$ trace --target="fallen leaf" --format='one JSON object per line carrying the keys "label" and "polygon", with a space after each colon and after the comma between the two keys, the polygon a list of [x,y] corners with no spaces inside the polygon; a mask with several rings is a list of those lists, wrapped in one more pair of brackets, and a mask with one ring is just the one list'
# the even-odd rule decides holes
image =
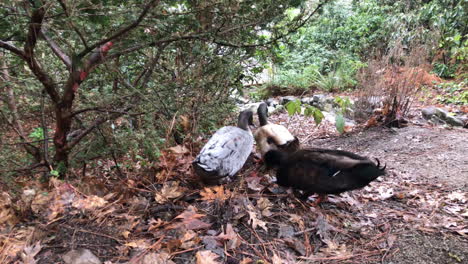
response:
{"label": "fallen leaf", "polygon": [[247,258],[242,259],[240,263],[241,264],[249,264],[253,262],[253,260],[247,257]]}
{"label": "fallen leaf", "polygon": [[230,198],[231,197],[231,193],[229,190],[225,190],[223,186],[219,184],[219,186],[210,187],[206,187],[201,191],[200,192],[201,197],[202,195],[202,200],[210,201],[213,200],[224,201]]}
{"label": "fallen leaf", "polygon": [[178,146],[175,146],[167,149],[171,152],[175,154],[180,155],[186,154],[190,152],[185,146],[181,145],[176,145]]}
{"label": "fallen leaf", "polygon": [[247,183],[248,188],[254,191],[260,191],[264,189],[265,188],[264,186],[260,184],[260,182],[262,178],[257,176],[258,177],[249,177],[245,178],[245,180]]}
{"label": "fallen leaf", "polygon": [[180,248],[184,249],[188,249],[193,247],[200,242],[200,240],[195,232],[191,230],[188,230],[183,236],[180,240],[181,242]]}
{"label": "fallen leaf", "polygon": [[215,260],[219,258],[219,256],[211,251],[207,250],[203,250],[205,251],[198,251],[196,254],[196,264],[220,264],[222,263]]}
{"label": "fallen leaf", "polygon": [[268,217],[272,215],[272,214],[269,209],[273,207],[273,205],[270,201],[269,199],[262,197],[257,202],[257,208],[261,210],[261,214],[264,216]]}
{"label": "fallen leaf", "polygon": [[209,227],[212,225],[197,219],[206,216],[202,214],[197,214],[194,206],[189,206],[185,211],[176,217],[176,219],[181,219],[186,228],[190,230],[204,229]]}
{"label": "fallen leaf", "polygon": [[238,235],[234,230],[231,224],[227,224],[225,232],[218,235],[217,237],[222,240],[227,241],[227,248],[230,249],[234,249],[238,247],[241,243],[241,242],[239,239]]}
{"label": "fallen leaf", "polygon": [[77,198],[73,200],[72,205],[74,207],[79,209],[88,210],[92,210],[105,206],[107,203],[107,201],[100,197],[95,195],[92,195],[85,198]]}
{"label": "fallen leaf", "polygon": [[264,229],[264,230],[268,232],[267,225],[266,227],[266,222],[262,221],[263,220],[258,219],[257,213],[256,213],[253,211],[248,211],[249,217],[249,222],[251,225],[253,229],[255,229],[259,226]]}
{"label": "fallen leaf", "polygon": [[41,251],[42,247],[38,241],[35,245],[31,246],[26,246],[20,256],[23,261],[24,264],[36,264],[35,256]]}
{"label": "fallen leaf", "polygon": [[12,210],[13,204],[9,194],[3,191],[0,195],[0,228],[4,225],[13,226],[19,221],[13,209]]}
{"label": "fallen leaf", "polygon": [[278,255],[274,254],[272,258],[272,263],[275,264],[281,264],[285,263]]}
{"label": "fallen leaf", "polygon": [[[135,263],[137,264],[174,264],[176,263],[170,260],[171,255],[166,252],[163,252],[157,253],[151,252],[153,253],[149,253],[138,259],[140,260]],[[132,263],[134,262],[130,262],[128,263]]]}
{"label": "fallen leaf", "polygon": [[146,249],[150,248],[151,244],[148,240],[141,239],[137,239],[139,240],[135,240],[124,244],[128,247],[136,248],[141,249]]}
{"label": "fallen leaf", "polygon": [[179,186],[179,182],[175,181],[171,181],[165,183],[160,191],[156,193],[155,198],[156,202],[160,203],[161,204],[165,203],[171,199],[180,198],[183,194],[184,190],[183,188]]}
{"label": "fallen leaf", "polygon": [[71,250],[62,256],[63,260],[64,260],[65,264],[76,264],[80,263],[93,264],[100,264],[102,263],[97,256],[94,255],[90,250],[81,248],[76,250]]}

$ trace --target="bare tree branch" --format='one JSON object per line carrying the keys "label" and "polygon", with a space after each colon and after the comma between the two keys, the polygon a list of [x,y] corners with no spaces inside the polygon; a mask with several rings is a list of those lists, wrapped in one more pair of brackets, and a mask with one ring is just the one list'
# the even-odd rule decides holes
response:
{"label": "bare tree branch", "polygon": [[29,29],[26,42],[24,48],[25,57],[24,58],[28,64],[28,66],[45,88],[51,99],[55,104],[58,104],[60,99],[55,83],[52,79],[42,68],[36,60],[34,56],[34,49],[37,42],[37,38],[40,34],[41,28],[45,13],[45,6],[41,6],[33,11],[29,25]]}
{"label": "bare tree branch", "polygon": [[67,66],[68,70],[72,70],[71,69],[72,64],[70,59],[67,54],[65,54],[62,50],[47,34],[46,30],[43,27],[42,30],[40,32],[42,37],[48,44],[51,49],[57,57],[59,57],[66,66]]}
{"label": "bare tree branch", "polygon": [[77,144],[81,141],[81,139],[91,132],[96,128],[107,121],[110,120],[117,118],[123,115],[129,110],[132,108],[130,107],[126,107],[118,113],[113,114],[104,116],[98,119],[92,124],[87,128],[85,129],[70,142],[69,142],[65,148],[66,150],[70,150]]}
{"label": "bare tree branch", "polygon": [[19,56],[23,59],[26,59],[26,53],[25,55],[24,51],[5,41],[0,40],[0,48],[2,48],[10,51],[15,54]]}
{"label": "bare tree branch", "polygon": [[160,0],[151,0],[147,5],[143,7],[143,10],[137,19],[132,23],[126,27],[121,29],[113,35],[94,44],[89,47],[88,47],[77,56],[79,57],[83,57],[90,52],[98,47],[99,47],[116,39],[117,39],[136,27],[140,24],[143,19],[152,8],[158,4],[159,4]]}
{"label": "bare tree branch", "polygon": [[75,31],[86,49],[89,47],[86,40],[81,32],[75,25],[72,21],[70,15],[69,11],[63,0],[58,0],[58,1],[65,13],[65,14],[69,19],[69,21],[68,21],[73,30]]}

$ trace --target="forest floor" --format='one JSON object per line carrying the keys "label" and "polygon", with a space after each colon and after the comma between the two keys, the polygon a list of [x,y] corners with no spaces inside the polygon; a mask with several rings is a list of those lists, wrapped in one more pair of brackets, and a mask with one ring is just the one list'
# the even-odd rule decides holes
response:
{"label": "forest floor", "polygon": [[339,136],[325,124],[318,128],[307,128],[308,121],[300,118],[290,119],[283,113],[272,118],[275,122],[288,124],[299,137],[304,147],[338,148],[381,160],[387,165],[387,174],[364,189],[330,197],[318,207],[311,206],[315,196],[308,203],[296,199],[291,192],[275,185],[271,172],[266,172],[250,159],[236,178],[225,186],[203,187],[192,173],[190,164],[197,152],[187,147],[177,146],[164,152],[159,163],[146,170],[138,169],[139,164],[125,171],[126,178],[117,178],[111,162],[88,172],[84,179],[65,181],[53,180],[47,190],[29,184],[20,201],[30,205],[19,215],[8,209],[7,199],[3,193],[0,218],[7,219],[16,226],[0,233],[0,263],[63,263],[64,254],[73,249],[88,249],[104,263],[196,263],[200,264],[227,263],[391,263],[395,264],[418,263],[468,263],[468,140],[468,129],[449,128],[411,123],[407,128],[393,129],[378,127],[356,130]]}

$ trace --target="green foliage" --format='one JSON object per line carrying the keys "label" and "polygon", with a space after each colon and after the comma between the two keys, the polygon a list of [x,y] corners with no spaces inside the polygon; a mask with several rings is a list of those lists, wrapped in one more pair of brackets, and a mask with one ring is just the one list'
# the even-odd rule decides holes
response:
{"label": "green foliage", "polygon": [[36,127],[38,128],[34,128],[32,132],[29,135],[30,138],[36,141],[43,140],[44,138],[44,131],[42,127]]}
{"label": "green foliage", "polygon": [[[307,117],[313,117],[316,124],[319,125],[323,119],[324,117],[323,113],[317,108],[312,106],[306,105],[304,111],[304,115]],[[286,104],[285,107],[287,111],[289,116],[292,116],[296,114],[301,114],[302,112],[302,105],[301,101],[297,99],[298,100],[291,101]]]}
{"label": "green foliage", "polygon": [[301,114],[301,101],[297,99],[298,100],[291,101],[286,104],[285,107],[287,111],[289,116],[293,116],[295,114]]}
{"label": "green foliage", "polygon": [[344,133],[345,122],[344,118],[342,114],[337,114],[335,118],[335,126],[338,132],[342,134],[343,133]]}
{"label": "green foliage", "polygon": [[[278,37],[302,24],[310,12],[303,0],[220,1],[149,1],[131,0],[50,2],[45,7],[47,13],[40,24],[34,24],[43,30],[44,36],[35,36],[34,59],[40,69],[41,77],[30,68],[29,61],[18,55],[31,37],[28,33],[31,17],[40,16],[41,1],[24,1],[4,0],[0,9],[0,39],[5,42],[0,49],[1,61],[5,61],[12,80],[11,85],[16,97],[20,116],[37,127],[41,122],[41,106],[38,97],[46,86],[45,112],[46,122],[50,127],[58,127],[59,119],[71,116],[70,131],[66,131],[70,120],[60,123],[65,126],[51,133],[93,130],[81,139],[80,143],[71,147],[68,140],[51,142],[50,161],[54,161],[56,149],[69,151],[70,166],[80,166],[88,161],[101,158],[106,159],[112,154],[120,158],[126,155],[149,161],[157,160],[161,149],[174,144],[174,131],[178,130],[182,137],[196,137],[201,133],[209,133],[231,121],[236,103],[229,97],[234,91],[242,90],[242,82],[264,69],[252,62],[255,56],[262,56],[270,50],[273,37]],[[120,32],[112,41],[114,45],[107,55],[102,56],[102,63],[95,65],[89,59],[88,48],[113,36]],[[93,67],[79,86],[74,86],[78,71],[89,62]],[[25,150],[18,148],[19,157],[15,156],[14,166],[31,161]],[[177,121],[181,115],[191,121],[187,129],[182,131]],[[41,129],[37,128],[30,135],[31,139],[42,140],[44,136]],[[64,96],[70,89],[76,90],[76,94]],[[67,66],[67,57],[72,60],[72,67]],[[134,118],[138,126],[128,123]],[[62,52],[51,52],[52,46]],[[257,99],[263,94],[250,94]],[[0,157],[4,157],[5,147],[0,153]],[[56,147],[62,142],[68,146]],[[74,98],[72,103],[63,99]],[[154,6],[146,6],[151,2],[155,2]],[[96,125],[99,120],[108,121]]]}
{"label": "green foliage", "polygon": [[315,122],[317,125],[321,123],[324,117],[323,113],[317,108],[313,106],[308,106],[305,108],[304,115],[307,116],[311,116],[313,117]]}
{"label": "green foliage", "polygon": [[448,65],[441,63],[434,63],[433,68],[433,72],[437,75],[442,78],[452,78],[455,76],[456,66],[454,65]]}
{"label": "green foliage", "polygon": [[339,0],[328,2],[319,18],[312,21],[283,43],[276,46],[271,55],[271,60],[274,64],[274,77],[271,84],[272,88],[279,86],[283,87],[284,93],[298,93],[307,92],[312,88],[316,88],[326,91],[335,91],[357,87],[356,75],[359,69],[366,65],[363,61],[369,60],[372,54],[386,54],[395,43],[402,42],[405,47],[417,40],[419,44],[427,44],[428,49],[438,44],[433,42],[439,40],[438,50],[433,50],[433,56],[441,53],[449,55],[443,58],[443,63],[436,63],[434,72],[445,78],[453,78],[459,65],[454,62],[453,58],[459,63],[466,63],[468,51],[468,43],[466,27],[466,0],[452,0],[414,1],[407,2],[401,1],[380,1],[376,0],[350,1]]}
{"label": "green foliage", "polygon": [[344,116],[351,108],[352,104],[349,98],[347,97],[342,98],[342,97],[337,96],[334,101],[339,107],[338,111],[337,109],[337,114],[335,118],[335,126],[338,132],[340,133],[344,133],[345,121]]}
{"label": "green foliage", "polygon": [[436,98],[439,102],[445,104],[449,104],[468,105],[468,92],[466,88],[466,79],[465,81],[458,83],[450,82],[437,84],[435,87],[441,92],[441,95],[438,95]]}

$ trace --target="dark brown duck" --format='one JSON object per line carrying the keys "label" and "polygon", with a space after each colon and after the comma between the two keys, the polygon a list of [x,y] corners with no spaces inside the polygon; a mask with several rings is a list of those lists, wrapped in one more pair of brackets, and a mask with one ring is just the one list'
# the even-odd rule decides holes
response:
{"label": "dark brown duck", "polygon": [[268,167],[273,168],[277,168],[277,183],[282,186],[302,190],[304,194],[302,198],[307,198],[314,193],[321,195],[317,202],[318,204],[325,194],[338,194],[343,192],[362,188],[380,176],[385,174],[385,166],[380,168],[380,163],[376,158],[377,164],[369,159],[350,152],[338,150],[322,149],[314,148],[316,149],[302,149],[290,154],[275,150],[268,151],[265,155],[265,162]]}

